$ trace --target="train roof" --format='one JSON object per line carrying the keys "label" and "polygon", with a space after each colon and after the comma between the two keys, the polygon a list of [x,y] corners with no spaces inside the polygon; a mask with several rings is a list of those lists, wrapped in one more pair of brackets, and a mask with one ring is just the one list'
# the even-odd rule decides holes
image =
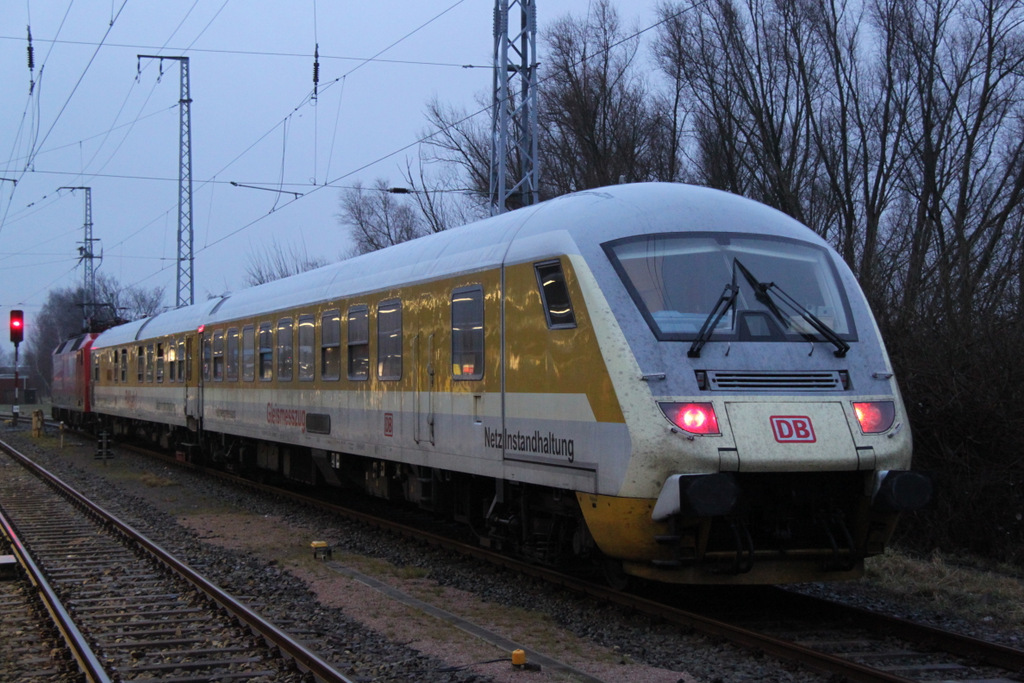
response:
{"label": "train roof", "polygon": [[315,269],[300,274],[123,325],[104,332],[94,347],[128,344],[137,340],[196,330],[200,325],[244,318],[288,308],[480,270],[562,254],[580,254],[582,247],[592,247],[607,241],[636,234],[723,230],[795,237],[825,245],[824,241],[802,224],[776,210],[748,199],[714,189],[674,183],[638,183],[586,190]]}

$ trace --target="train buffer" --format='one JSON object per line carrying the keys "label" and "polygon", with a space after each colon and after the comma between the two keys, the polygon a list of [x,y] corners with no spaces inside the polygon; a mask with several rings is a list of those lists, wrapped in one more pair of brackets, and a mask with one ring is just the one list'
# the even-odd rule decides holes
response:
{"label": "train buffer", "polygon": [[309,544],[313,550],[313,555],[314,559],[321,559],[323,560],[330,559],[332,555],[332,550],[328,543],[324,541],[313,541]]}

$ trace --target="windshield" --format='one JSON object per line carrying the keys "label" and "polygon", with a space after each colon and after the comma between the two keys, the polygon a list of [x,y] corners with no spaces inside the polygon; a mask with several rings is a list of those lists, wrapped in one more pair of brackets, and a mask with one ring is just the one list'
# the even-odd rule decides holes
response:
{"label": "windshield", "polygon": [[733,302],[707,333],[712,339],[750,341],[784,341],[822,337],[796,310],[778,308],[765,296],[758,297],[750,278],[743,274],[744,267],[757,283],[777,285],[842,339],[854,339],[854,331],[845,296],[827,251],[822,247],[783,238],[728,234],[691,233],[685,234],[648,235],[606,243],[605,249],[641,311],[660,340],[694,340],[722,298],[725,287],[738,288]]}

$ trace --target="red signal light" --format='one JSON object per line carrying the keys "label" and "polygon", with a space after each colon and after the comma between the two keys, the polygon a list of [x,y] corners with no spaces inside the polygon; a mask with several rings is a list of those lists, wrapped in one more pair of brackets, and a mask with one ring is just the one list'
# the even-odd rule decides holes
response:
{"label": "red signal light", "polygon": [[667,418],[680,429],[692,434],[707,435],[720,434],[717,416],[711,403],[695,403],[660,403],[659,405]]}
{"label": "red signal light", "polygon": [[22,342],[24,337],[24,322],[23,311],[19,310],[12,310],[10,313],[10,338],[11,342],[18,344]]}
{"label": "red signal light", "polygon": [[895,419],[895,406],[893,401],[882,401],[880,402],[854,402],[853,407],[859,424],[864,434],[876,434],[884,432],[891,428]]}

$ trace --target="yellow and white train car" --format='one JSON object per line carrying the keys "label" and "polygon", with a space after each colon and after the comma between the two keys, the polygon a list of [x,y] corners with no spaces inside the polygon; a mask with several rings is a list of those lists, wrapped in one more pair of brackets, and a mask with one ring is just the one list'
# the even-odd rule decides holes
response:
{"label": "yellow and white train car", "polygon": [[373,495],[418,505],[469,523],[483,542],[542,562],[572,566],[600,560],[612,573],[680,583],[776,582],[856,576],[866,556],[882,551],[900,511],[924,505],[931,493],[927,479],[910,471],[911,437],[893,371],[868,306],[850,270],[824,241],[789,217],[750,200],[705,188],[653,182],[581,192],[107,331],[92,343],[92,410],[111,430],[163,442],[187,455],[318,484],[358,487]]}

